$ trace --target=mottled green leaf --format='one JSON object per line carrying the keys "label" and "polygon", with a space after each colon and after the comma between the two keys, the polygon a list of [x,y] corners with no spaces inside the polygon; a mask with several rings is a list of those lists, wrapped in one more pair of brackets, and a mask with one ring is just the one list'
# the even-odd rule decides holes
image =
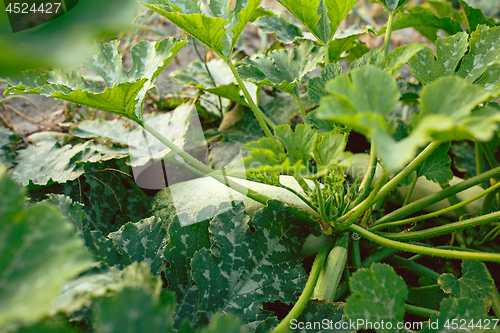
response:
{"label": "mottled green leaf", "polygon": [[328,94],[325,87],[326,83],[331,80],[334,79],[342,74],[342,67],[336,63],[330,63],[322,69],[320,77],[315,77],[311,78],[308,82],[307,89],[307,93],[310,99],[314,103],[319,104],[322,97],[327,96]]}
{"label": "mottled green leaf", "polygon": [[[444,30],[447,34],[452,35],[462,31],[460,23],[453,18],[447,17],[438,17],[431,9],[420,7],[410,7],[398,15],[393,24],[393,31],[412,27],[421,32],[431,29],[432,33],[424,35],[433,42],[437,39],[437,33],[438,29]],[[386,32],[386,27],[382,27],[378,32],[378,36]]]}
{"label": "mottled green leaf", "polygon": [[4,164],[10,168],[14,167],[15,163],[16,153],[15,149],[16,143],[18,138],[17,135],[8,129],[0,127],[0,163]]}
{"label": "mottled green leaf", "polygon": [[443,274],[439,277],[438,281],[444,291],[453,297],[458,298],[464,298],[477,301],[487,310],[491,307],[493,296],[493,288],[495,288],[494,282],[485,264],[477,261],[462,261],[462,275],[459,279],[450,273]]}
{"label": "mottled green leaf", "polygon": [[456,69],[460,61],[468,49],[468,35],[463,31],[452,36],[444,38],[438,38],[436,41],[436,47],[437,59],[434,58],[434,52],[430,47],[426,46],[417,54],[410,59],[408,63],[412,69],[414,76],[420,80],[424,85],[432,82],[439,78],[456,74]]}
{"label": "mottled green leaf", "polygon": [[298,97],[298,88],[304,76],[316,68],[318,63],[323,60],[323,51],[311,41],[305,39],[302,44],[292,49],[275,50],[266,55],[259,55],[252,59],[246,58],[242,60],[242,65],[237,68],[238,72],[243,79],[259,84],[263,84],[282,89]]}
{"label": "mottled green leaf", "polygon": [[368,269],[363,269],[359,270],[352,275],[349,282],[351,294],[346,300],[344,311],[347,318],[354,321],[362,319],[373,323],[382,321],[392,324],[392,329],[387,329],[387,325],[382,329],[377,329],[377,332],[400,332],[403,330],[397,328],[397,323],[403,321],[405,311],[404,306],[408,293],[407,287],[403,279],[397,275],[393,268],[386,264],[375,263]]}
{"label": "mottled green leaf", "polygon": [[93,265],[91,257],[84,248],[83,240],[76,235],[73,226],[62,218],[61,214],[54,205],[47,203],[41,203],[26,209],[22,207],[22,192],[19,185],[9,179],[5,166],[0,166],[0,202],[2,203],[0,211],[0,227],[1,231],[0,240],[0,326],[16,325],[20,323],[33,323],[45,316],[62,283],[84,271]]}
{"label": "mottled green leaf", "polygon": [[278,0],[281,4],[291,12],[300,22],[306,26],[311,33],[324,45],[328,44],[344,19],[357,1],[358,0],[316,0],[310,1],[298,0]]}
{"label": "mottled green leaf", "polygon": [[490,18],[486,18],[481,10],[470,6],[464,0],[460,0],[460,4],[463,10],[462,12],[462,16],[464,20],[468,33],[475,31],[478,25],[486,25],[490,27],[494,27],[496,25],[494,20]]}
{"label": "mottled green leaf", "polygon": [[276,16],[261,16],[253,23],[256,25],[263,31],[261,32],[272,34],[273,32],[276,36],[276,39],[286,44],[294,42],[296,38],[303,37],[302,33],[299,27],[289,22],[282,17]]}
{"label": "mottled green leaf", "polygon": [[305,212],[295,208],[289,207],[278,201],[271,200],[266,207],[256,213],[252,221],[252,231],[249,226],[250,219],[244,211],[244,206],[240,204],[228,211],[215,217],[212,221],[209,228],[211,239],[216,245],[209,249],[204,248],[197,252],[191,262],[193,279],[200,289],[200,311],[206,312],[208,316],[220,312],[232,312],[244,320],[250,328],[254,328],[268,316],[260,310],[262,303],[278,300],[286,303],[295,302],[304,285],[306,277],[301,264],[300,253],[302,244],[308,233],[303,229],[314,224]]}
{"label": "mottled green leaf", "polygon": [[69,138],[68,134],[58,133],[48,133],[40,132],[29,136],[30,140],[35,142],[35,145],[30,145],[26,149],[18,151],[18,163],[12,172],[12,177],[17,181],[24,185],[32,184],[39,185],[45,185],[52,182],[64,183],[68,181],[76,179],[84,173],[84,165],[87,163],[93,163],[98,161],[111,159],[124,156],[125,154],[119,152],[114,154],[102,154],[96,150],[94,146],[90,142],[76,143],[70,142],[66,144],[63,140]]}
{"label": "mottled green leaf", "polygon": [[476,84],[481,86],[485,88],[485,90],[489,91],[493,97],[497,97],[500,93],[500,63],[495,63],[489,67],[481,77],[476,83]]}
{"label": "mottled green leaf", "polygon": [[170,0],[166,1],[150,0],[141,0],[141,3],[165,17],[182,29],[211,49],[220,56],[224,58],[230,58],[233,50],[244,28],[262,0],[236,0],[233,8],[228,0],[214,0],[209,3],[209,9],[214,17],[210,17],[202,13],[200,9],[200,1]]}
{"label": "mottled green leaf", "polygon": [[306,124],[310,125],[320,134],[327,134],[332,132],[339,133],[344,133],[348,131],[345,127],[339,124],[334,121],[327,119],[321,119],[317,117],[317,111],[313,110],[312,112],[308,113],[304,121]]}
{"label": "mottled green leaf", "polygon": [[96,43],[94,47],[89,50],[89,55],[83,65],[96,73],[104,80],[106,87],[102,88],[95,83],[89,84],[81,75],[79,67],[70,71],[56,70],[43,73],[42,72],[28,71],[16,76],[11,76],[1,79],[8,84],[5,94],[37,94],[57,98],[122,116],[138,122],[142,120],[143,104],[147,91],[154,87],[155,80],[167,65],[188,41],[174,38],[168,38],[157,42],[142,41],[134,45],[131,50],[131,55],[133,60],[132,67],[129,71],[125,71],[122,64],[122,56],[118,51],[119,41],[115,40],[104,45]]}
{"label": "mottled green leaf", "polygon": [[124,225],[117,231],[109,234],[108,236],[113,242],[119,251],[120,255],[121,266],[127,266],[134,262],[144,262],[150,269],[152,275],[159,275],[166,265],[161,254],[166,243],[166,226],[160,218],[153,216],[134,223],[128,223]]}
{"label": "mottled green leaf", "polygon": [[391,74],[395,72],[405,64],[425,46],[418,43],[412,43],[404,46],[398,47],[387,55],[384,54],[383,49],[377,49],[370,51],[351,64],[351,70],[360,68],[367,65],[373,65]]}
{"label": "mottled green leaf", "polygon": [[60,311],[65,313],[70,314],[86,306],[90,306],[93,300],[97,298],[121,291],[125,288],[132,288],[149,290],[151,293],[157,288],[158,280],[150,275],[149,267],[143,263],[134,263],[121,270],[115,267],[110,268],[96,273],[90,272],[75,279],[63,283],[56,298],[53,302],[50,311],[51,314],[55,314]]}
{"label": "mottled green leaf", "polygon": [[[431,326],[424,324],[423,327],[422,333],[448,333],[471,332],[478,333],[491,332],[496,322],[489,317],[480,304],[476,300],[468,299],[447,298],[442,301],[440,305],[440,311],[439,315],[433,314],[430,318],[430,322],[434,324]],[[468,324],[472,322],[474,326],[469,328]],[[463,322],[467,324],[463,328],[462,326]],[[453,325],[453,323],[457,323],[457,325]]]}
{"label": "mottled green leaf", "polygon": [[55,205],[60,211],[63,219],[72,223],[76,229],[76,230],[79,235],[83,235],[83,231],[84,221],[86,215],[83,211],[83,205],[79,203],[71,201],[71,198],[65,195],[50,193],[47,201]]}
{"label": "mottled green leaf", "polygon": [[479,25],[475,31],[471,34],[469,42],[470,46],[470,52],[463,58],[462,63],[458,72],[458,75],[465,78],[467,82],[472,83],[486,71],[488,67],[500,61],[500,27],[490,28],[484,25]]}
{"label": "mottled green leaf", "polygon": [[19,333],[78,333],[79,331],[75,328],[74,328],[68,323],[63,322],[59,321],[60,322],[40,322],[34,325],[27,327],[22,327],[15,332]]}

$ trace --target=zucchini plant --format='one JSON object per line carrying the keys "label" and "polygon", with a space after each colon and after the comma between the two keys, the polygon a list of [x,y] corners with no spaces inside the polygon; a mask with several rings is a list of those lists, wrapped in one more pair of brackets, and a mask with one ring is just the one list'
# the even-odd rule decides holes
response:
{"label": "zucchini plant", "polygon": [[[15,152],[16,137],[9,129],[0,131],[0,161],[10,167],[0,166],[0,222],[3,231],[0,260],[0,331],[151,332],[157,331],[216,332],[229,327],[235,332],[340,331],[352,332],[373,327],[378,332],[456,330],[456,320],[470,331],[494,328],[500,315],[500,296],[497,290],[500,228],[499,161],[500,29],[496,21],[461,0],[459,11],[448,2],[429,1],[425,6],[407,7],[408,0],[378,0],[388,15],[387,25],[377,31],[373,26],[337,31],[357,0],[277,1],[302,24],[298,26],[260,5],[261,0],[212,1],[142,0],[143,5],[174,23],[220,58],[173,73],[174,79],[198,90],[190,104],[178,104],[173,113],[143,113],[145,102],[158,76],[188,42],[187,37],[138,42],[130,49],[131,69],[124,70],[118,40],[94,45],[80,68],[18,71],[2,77],[6,95],[39,94],[118,115],[125,120],[87,120],[71,127],[69,133],[41,132],[29,136],[34,144]],[[223,119],[219,127],[205,130],[207,140],[235,143],[238,153],[211,149],[210,157],[224,167],[214,168],[187,150],[204,144],[194,129],[197,112],[207,111],[200,96],[214,96],[235,107],[215,114]],[[199,178],[170,185],[151,198],[129,178],[130,168],[143,166],[153,158],[172,164]],[[249,21],[265,32],[274,31],[277,42],[264,53],[239,59],[235,49]],[[390,49],[392,31],[413,26],[434,44],[436,50],[418,42]],[[362,35],[386,33],[383,47],[369,51],[359,39]],[[347,151],[352,136],[361,134],[369,143],[369,154]],[[235,78],[222,83],[214,78],[217,65]],[[81,75],[83,67],[102,77],[102,85]],[[300,122],[292,126],[281,105],[294,110]],[[404,64],[410,67],[414,80],[401,77],[399,70]],[[306,271],[302,264],[314,256],[312,267]],[[347,75],[338,60],[351,63]],[[320,66],[321,75],[310,78],[311,72]],[[404,325],[404,321],[415,321],[417,328]]]}

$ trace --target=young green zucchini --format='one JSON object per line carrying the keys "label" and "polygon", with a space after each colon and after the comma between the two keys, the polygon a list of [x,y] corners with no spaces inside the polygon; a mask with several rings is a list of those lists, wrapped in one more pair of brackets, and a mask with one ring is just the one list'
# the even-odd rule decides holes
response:
{"label": "young green zucchini", "polygon": [[348,234],[347,233],[340,236],[337,240],[334,248],[330,252],[322,269],[319,276],[314,290],[311,299],[324,300],[331,302],[334,298],[346,264],[347,258],[347,248],[349,240]]}

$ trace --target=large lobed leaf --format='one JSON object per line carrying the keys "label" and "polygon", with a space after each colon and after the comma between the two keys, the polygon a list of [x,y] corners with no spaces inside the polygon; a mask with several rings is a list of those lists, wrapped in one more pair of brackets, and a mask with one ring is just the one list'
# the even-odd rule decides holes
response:
{"label": "large lobed leaf", "polygon": [[278,0],[281,4],[291,12],[300,22],[306,26],[313,35],[324,45],[328,44],[336,32],[341,23],[358,0]]}
{"label": "large lobed leaf", "polygon": [[102,88],[94,82],[90,84],[80,75],[80,68],[76,68],[70,71],[58,70],[44,72],[28,71],[18,75],[13,75],[0,79],[9,84],[4,93],[9,94],[38,94],[64,100],[119,115],[140,123],[142,120],[143,104],[147,91],[152,88],[157,77],[183,46],[188,42],[184,39],[169,38],[156,42],[142,41],[134,45],[131,50],[131,54],[133,61],[132,67],[129,71],[125,71],[122,64],[122,55],[118,52],[119,42],[116,40],[104,45],[95,43],[83,65],[101,76],[107,87]]}
{"label": "large lobed leaf", "polygon": [[292,49],[284,49],[272,51],[267,55],[259,55],[254,58],[246,58],[242,60],[242,65],[237,68],[238,72],[243,79],[259,84],[263,84],[282,89],[298,97],[299,95],[299,86],[304,76],[316,68],[318,63],[323,60],[323,51],[311,41],[305,39],[302,44]]}
{"label": "large lobed leaf", "polygon": [[170,0],[165,1],[153,0],[142,0],[141,3],[147,7],[157,12],[197,39],[220,56],[227,59],[231,58],[232,52],[244,28],[258,6],[262,0],[235,0],[233,10],[231,10],[231,0],[214,0],[209,2],[209,8],[213,15],[213,17],[206,16],[200,9],[200,1]]}
{"label": "large lobed leaf", "polygon": [[68,222],[63,219],[60,213],[54,205],[47,203],[41,203],[26,209],[23,200],[23,192],[18,184],[14,183],[8,176],[5,166],[0,166],[0,228],[2,232],[0,236],[0,327],[7,327],[21,323],[32,323],[42,318],[49,311],[51,302],[55,298],[62,283],[91,267],[93,262],[91,257],[84,247],[83,240],[75,234],[74,227]]}
{"label": "large lobed leaf", "polygon": [[305,282],[306,277],[301,264],[300,252],[307,233],[303,230],[315,225],[307,213],[296,208],[288,207],[279,201],[271,200],[266,207],[256,213],[251,222],[242,204],[238,204],[231,210],[217,216],[212,220],[209,228],[211,240],[217,245],[210,249],[204,248],[197,252],[191,262],[193,279],[199,289],[199,312],[209,317],[217,313],[234,313],[244,320],[249,326],[254,328],[269,315],[261,310],[261,305],[265,302],[272,302],[278,300],[285,303],[295,302]]}
{"label": "large lobed leaf", "polygon": [[387,122],[389,114],[393,111],[397,104],[400,96],[395,80],[388,74],[370,65],[350,73],[351,79],[344,75],[326,84],[330,95],[323,98],[319,109],[316,113],[319,118],[334,120],[374,139],[378,155],[388,170],[395,172],[401,168],[415,156],[418,148],[422,147],[432,141],[444,141],[468,139],[476,139],[482,141],[490,140],[496,129],[496,123],[500,121],[500,117],[497,112],[491,109],[485,108],[472,112],[475,107],[491,98],[489,93],[481,87],[467,83],[464,79],[456,77],[448,77],[442,78],[427,86],[422,90],[420,99],[421,111],[412,118],[413,130],[408,137],[396,142],[391,136],[392,128]]}
{"label": "large lobed leaf", "polygon": [[15,148],[15,144],[17,140],[17,135],[8,129],[0,127],[0,162],[6,165],[11,169],[15,164],[16,153]]}

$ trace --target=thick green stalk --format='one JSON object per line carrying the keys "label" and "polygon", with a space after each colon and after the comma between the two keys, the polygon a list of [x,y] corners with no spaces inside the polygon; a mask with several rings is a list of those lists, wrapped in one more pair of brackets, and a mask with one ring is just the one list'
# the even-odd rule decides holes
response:
{"label": "thick green stalk", "polygon": [[329,223],[328,216],[327,218],[325,209],[326,210],[321,187],[320,187],[318,182],[315,178],[314,181],[314,183],[317,191],[318,199],[318,204],[321,218],[323,221],[324,222]]}
{"label": "thick green stalk", "polygon": [[495,316],[500,319],[500,295],[497,288],[496,283],[493,288],[493,298],[492,309]]}
{"label": "thick green stalk", "polygon": [[385,223],[374,226],[373,225],[368,229],[373,232],[386,228],[403,225],[419,221],[423,221],[446,213],[454,210],[459,207],[462,207],[490,193],[494,193],[498,190],[500,190],[500,182],[475,196],[468,199],[457,204],[441,210],[427,214],[407,219],[398,221]]}
{"label": "thick green stalk", "polygon": [[[481,175],[484,171],[484,166],[483,155],[481,147],[477,140],[474,142],[475,152],[475,157],[476,171],[476,175]],[[486,189],[487,185],[485,181],[482,185],[482,187]]]}
{"label": "thick green stalk", "polygon": [[352,205],[357,206],[366,196],[368,192],[375,174],[377,165],[377,157],[373,140],[372,140],[370,152],[369,161],[365,174],[359,187],[360,194],[355,200]]}
{"label": "thick green stalk", "polygon": [[403,218],[413,213],[423,209],[450,196],[465,190],[478,184],[487,179],[495,177],[500,173],[500,167],[498,167],[485,172],[479,176],[475,176],[455,185],[431,195],[430,195],[411,203],[404,207],[398,209],[386,215],[371,225],[374,226],[379,224],[396,220]]}
{"label": "thick green stalk", "polygon": [[377,235],[365,229],[358,225],[354,224],[349,227],[351,231],[356,232],[368,239],[378,244],[397,249],[406,252],[418,253],[426,255],[446,258],[466,260],[487,261],[500,262],[500,254],[494,253],[481,253],[461,251],[447,250],[414,245],[396,241]]}
{"label": "thick green stalk", "polygon": [[384,43],[384,53],[386,56],[389,52],[390,42],[392,34],[393,26],[395,15],[394,13],[390,12],[389,13],[389,18],[388,20],[386,33]]}
{"label": "thick green stalk", "polygon": [[305,121],[306,115],[305,110],[302,103],[300,99],[300,86],[297,87],[298,95],[299,96],[296,96],[292,94],[291,95],[297,102],[298,105],[302,116],[304,121]]}
{"label": "thick green stalk", "polygon": [[160,133],[147,123],[143,123],[142,126],[150,133],[174,152],[197,169],[207,175],[236,191],[260,203],[265,205],[269,199],[268,197],[231,180],[226,177],[219,172],[215,172],[209,167],[187,153],[186,152]]}
{"label": "thick green stalk", "polygon": [[[244,95],[256,118],[267,137],[271,138],[275,140],[274,136],[269,129],[268,124],[271,123],[273,128],[275,127],[272,123],[256,105],[246,87],[245,86],[243,81],[239,75],[234,65],[230,59],[225,59],[240,87]],[[267,122],[266,119],[267,118]]]}
{"label": "thick green stalk", "polygon": [[438,311],[426,308],[416,306],[408,304],[405,304],[405,312],[407,313],[429,318],[433,315],[437,315],[437,316],[441,313]]}
{"label": "thick green stalk", "polygon": [[415,187],[418,179],[419,178],[417,174],[416,174],[411,184],[410,188],[404,201],[402,205],[402,206],[406,206],[408,204]]}
{"label": "thick green stalk", "polygon": [[[401,183],[403,179],[404,179],[421,164],[423,163],[425,159],[429,156],[438,148],[441,143],[440,141],[435,141],[430,144],[409,164],[400,172],[380,189],[373,203],[375,203],[387,195]],[[361,203],[352,209],[347,213],[340,217],[337,221],[343,221],[348,218],[349,218],[353,211],[357,210],[362,203]],[[405,207],[409,207],[409,205]]]}
{"label": "thick green stalk", "polygon": [[328,44],[324,45],[323,44],[324,50],[325,64],[325,68],[329,63],[329,49]]}
{"label": "thick green stalk", "polygon": [[437,281],[440,276],[440,274],[432,270],[427,267],[402,257],[396,255],[386,260],[394,266],[402,266],[408,268],[413,271],[417,272],[419,275],[428,277],[432,279],[433,281]]}
{"label": "thick green stalk", "polygon": [[440,226],[417,231],[408,232],[404,233],[378,233],[387,239],[400,240],[400,241],[419,240],[426,239],[446,234],[456,231],[485,224],[496,221],[500,218],[500,212],[496,212],[485,215],[483,215],[473,218],[452,223],[450,223]]}
{"label": "thick green stalk", "polygon": [[324,263],[330,251],[333,247],[334,243],[330,242],[324,246],[316,256],[313,264],[305,287],[302,293],[297,302],[292,309],[288,314],[272,332],[273,333],[284,333],[288,332],[290,325],[291,320],[298,318],[307,304],[313,292]]}

